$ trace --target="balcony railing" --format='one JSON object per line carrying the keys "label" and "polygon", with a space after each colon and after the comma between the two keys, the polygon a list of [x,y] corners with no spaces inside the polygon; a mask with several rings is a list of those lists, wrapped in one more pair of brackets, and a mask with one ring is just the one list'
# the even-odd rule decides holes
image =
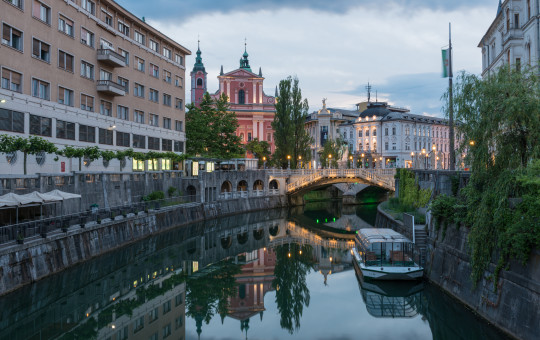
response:
{"label": "balcony railing", "polygon": [[97,91],[100,92],[108,94],[114,96],[124,96],[126,92],[124,86],[116,83],[110,80],[98,80],[97,83]]}
{"label": "balcony railing", "polygon": [[126,65],[126,58],[113,50],[109,49],[98,49],[97,52],[97,59],[102,62],[113,67],[125,67]]}

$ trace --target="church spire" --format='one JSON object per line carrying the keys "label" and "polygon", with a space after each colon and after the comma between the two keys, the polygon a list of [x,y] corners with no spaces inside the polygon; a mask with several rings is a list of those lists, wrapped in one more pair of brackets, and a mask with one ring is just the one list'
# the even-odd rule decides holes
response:
{"label": "church spire", "polygon": [[221,65],[220,75],[223,75],[224,73],[223,69],[223,65]]}
{"label": "church spire", "polygon": [[240,68],[243,69],[248,70],[246,71],[252,72],[252,71],[249,64],[247,49],[247,39],[245,39],[245,51],[243,55],[243,58],[240,59]]}
{"label": "church spire", "polygon": [[259,77],[262,77],[262,69],[260,66],[259,71]]}
{"label": "church spire", "polygon": [[200,40],[198,40],[198,49],[196,53],[196,58],[193,70],[193,72],[201,71],[205,73],[205,68],[203,63],[202,60],[200,46]]}

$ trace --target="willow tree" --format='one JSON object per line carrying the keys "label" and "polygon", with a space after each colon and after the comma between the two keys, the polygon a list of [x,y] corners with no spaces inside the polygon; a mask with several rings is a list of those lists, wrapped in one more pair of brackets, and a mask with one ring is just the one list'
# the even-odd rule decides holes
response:
{"label": "willow tree", "polygon": [[274,130],[274,139],[276,147],[274,155],[274,161],[284,167],[288,162],[287,156],[291,156],[291,166],[296,169],[299,158],[305,163],[311,159],[310,147],[311,139],[305,127],[305,122],[307,118],[309,107],[307,99],[302,99],[302,95],[298,78],[289,77],[280,81],[277,96],[277,101],[275,105],[276,112],[272,126]]}
{"label": "willow tree", "polygon": [[[540,246],[540,180],[540,111],[540,83],[536,71],[531,69],[517,70],[508,66],[501,68],[495,73],[483,78],[471,74],[463,73],[459,75],[454,88],[454,109],[457,121],[461,122],[458,126],[458,132],[461,136],[460,152],[466,152],[466,161],[472,169],[470,183],[459,193],[466,198],[467,214],[464,223],[470,227],[469,242],[472,265],[472,278],[475,283],[482,278],[493,255],[499,257],[495,277],[511,258],[517,258],[524,262],[528,259],[532,248]],[[448,100],[445,109],[448,111]],[[443,97],[448,98],[448,93]]]}

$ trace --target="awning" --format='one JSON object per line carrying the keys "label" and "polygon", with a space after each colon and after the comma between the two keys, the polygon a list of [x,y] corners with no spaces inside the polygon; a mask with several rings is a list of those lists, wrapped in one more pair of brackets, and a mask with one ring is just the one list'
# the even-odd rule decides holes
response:
{"label": "awning", "polygon": [[31,193],[22,195],[15,194],[13,193],[9,193],[0,197],[0,207],[23,207],[27,205],[49,203],[62,201],[66,199],[81,198],[81,195],[64,192],[58,190],[54,190],[47,193],[42,193],[35,191]]}

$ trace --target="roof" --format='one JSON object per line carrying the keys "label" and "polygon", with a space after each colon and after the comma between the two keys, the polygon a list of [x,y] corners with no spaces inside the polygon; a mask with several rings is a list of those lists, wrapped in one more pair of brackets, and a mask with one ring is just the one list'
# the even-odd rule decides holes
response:
{"label": "roof", "polygon": [[410,240],[399,233],[391,229],[385,228],[367,228],[358,230],[358,237],[370,243],[385,242],[406,242],[410,243]]}

